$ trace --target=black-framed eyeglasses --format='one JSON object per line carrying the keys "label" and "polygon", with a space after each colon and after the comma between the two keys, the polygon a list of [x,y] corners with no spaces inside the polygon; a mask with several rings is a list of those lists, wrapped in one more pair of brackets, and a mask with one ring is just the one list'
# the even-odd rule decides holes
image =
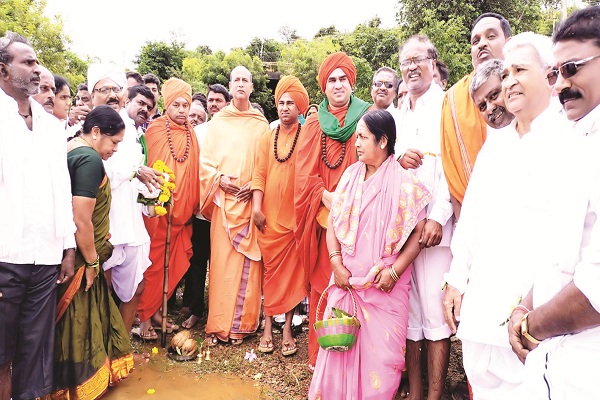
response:
{"label": "black-framed eyeglasses", "polygon": [[429,56],[425,57],[421,57],[417,58],[413,57],[403,60],[400,62],[401,67],[406,67],[410,66],[411,63],[414,63],[416,65],[420,65],[427,60],[432,58]]}
{"label": "black-framed eyeglasses", "polygon": [[600,55],[596,55],[577,61],[573,61],[565,63],[555,70],[554,68],[546,75],[550,85],[554,85],[556,83],[559,73],[566,79],[570,78],[576,74],[580,68],[588,62],[592,60],[600,57]]}
{"label": "black-framed eyeglasses", "polygon": [[119,86],[107,86],[99,88],[93,90],[104,95],[109,94],[110,91],[112,91],[116,94],[118,94],[122,92],[123,88]]}
{"label": "black-framed eyeglasses", "polygon": [[392,89],[394,86],[392,82],[386,81],[374,81],[372,85],[375,87],[379,88],[383,85],[384,87],[388,89]]}

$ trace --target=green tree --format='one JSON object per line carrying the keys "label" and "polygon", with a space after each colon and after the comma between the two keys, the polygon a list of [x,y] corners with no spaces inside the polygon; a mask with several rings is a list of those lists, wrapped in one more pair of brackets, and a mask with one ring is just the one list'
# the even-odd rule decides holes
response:
{"label": "green tree", "polygon": [[335,44],[330,37],[323,37],[309,42],[305,40],[298,40],[287,46],[282,49],[282,58],[278,65],[280,71],[282,75],[293,75],[300,79],[308,92],[311,103],[318,103],[323,100],[324,95],[321,91],[318,81],[318,70],[323,60],[330,54],[340,50],[339,45]]}
{"label": "green tree", "polygon": [[26,0],[1,0],[0,5],[0,37],[8,31],[13,31],[27,38],[36,52],[41,64],[46,67],[54,73],[65,76],[73,86],[83,81],[87,72],[87,66],[88,62],[83,60],[67,48],[71,41],[63,31],[63,24],[60,17],[56,16],[53,20],[44,15],[46,1]]}
{"label": "green tree", "polygon": [[401,37],[402,31],[399,27],[388,29],[383,29],[379,27],[380,23],[380,19],[377,16],[367,23],[358,25],[353,32],[343,35],[339,39],[341,50],[352,56],[359,57],[367,61],[373,71],[383,66],[388,66],[398,70],[399,64],[398,59],[399,41]]}
{"label": "green tree", "polygon": [[148,41],[142,48],[135,61],[137,71],[142,74],[152,73],[158,76],[162,82],[172,77],[182,77],[182,71],[183,61],[186,56],[186,52],[184,49],[184,43],[178,42],[175,39],[169,44],[162,41],[154,42]]}
{"label": "green tree", "polygon": [[279,35],[281,36],[285,43],[289,44],[297,40],[301,38],[297,34],[297,30],[293,29],[288,26],[282,26],[278,31]]}
{"label": "green tree", "polygon": [[315,34],[314,38],[316,39],[322,37],[339,35],[340,32],[337,29],[334,25],[330,25],[332,26],[322,28]]}
{"label": "green tree", "polygon": [[255,37],[251,40],[249,45],[245,48],[245,52],[252,56],[257,57],[264,62],[276,62],[280,57],[281,53],[282,43],[276,41],[271,39],[262,39]]}

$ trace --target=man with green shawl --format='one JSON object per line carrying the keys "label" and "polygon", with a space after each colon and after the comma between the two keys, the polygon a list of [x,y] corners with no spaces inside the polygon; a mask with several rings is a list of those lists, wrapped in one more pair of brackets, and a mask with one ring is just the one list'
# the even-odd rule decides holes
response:
{"label": "man with green shawl", "polygon": [[[310,303],[309,322],[311,327],[316,319],[316,306],[321,295],[329,283],[332,272],[327,250],[325,230],[333,193],[345,169],[357,161],[354,132],[359,119],[371,106],[353,95],[353,87],[356,81],[356,68],[351,58],[345,52],[337,52],[328,56],[320,66],[318,76],[320,87],[327,97],[320,103],[318,113],[310,116],[302,128],[298,141],[298,153],[296,161],[295,194],[296,222],[295,233],[299,256],[306,267],[310,289]],[[314,369],[319,348],[315,332],[309,329],[309,370]]]}

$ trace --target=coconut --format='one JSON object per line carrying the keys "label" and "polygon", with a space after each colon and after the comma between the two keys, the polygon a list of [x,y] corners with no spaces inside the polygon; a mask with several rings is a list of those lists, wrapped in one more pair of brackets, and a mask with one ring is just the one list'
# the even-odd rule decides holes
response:
{"label": "coconut", "polygon": [[193,354],[197,349],[197,342],[193,339],[189,339],[185,340],[184,344],[181,347],[181,354],[185,356]]}
{"label": "coconut", "polygon": [[183,330],[174,335],[171,341],[171,344],[174,349],[180,348],[184,346],[185,341],[191,338],[191,332],[188,330]]}

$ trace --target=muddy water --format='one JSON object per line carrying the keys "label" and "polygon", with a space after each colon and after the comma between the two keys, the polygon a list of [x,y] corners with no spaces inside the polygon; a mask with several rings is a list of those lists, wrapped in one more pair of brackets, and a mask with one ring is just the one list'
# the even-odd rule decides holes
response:
{"label": "muddy water", "polygon": [[[164,365],[151,363],[143,364],[136,362],[135,369],[132,374],[109,391],[103,398],[109,400],[124,400],[137,399],[158,400],[185,399],[204,400],[261,400],[261,389],[254,381],[230,375],[214,374],[200,375],[196,373],[186,373],[178,368],[166,370]],[[148,389],[154,389],[154,394],[148,394]]]}

